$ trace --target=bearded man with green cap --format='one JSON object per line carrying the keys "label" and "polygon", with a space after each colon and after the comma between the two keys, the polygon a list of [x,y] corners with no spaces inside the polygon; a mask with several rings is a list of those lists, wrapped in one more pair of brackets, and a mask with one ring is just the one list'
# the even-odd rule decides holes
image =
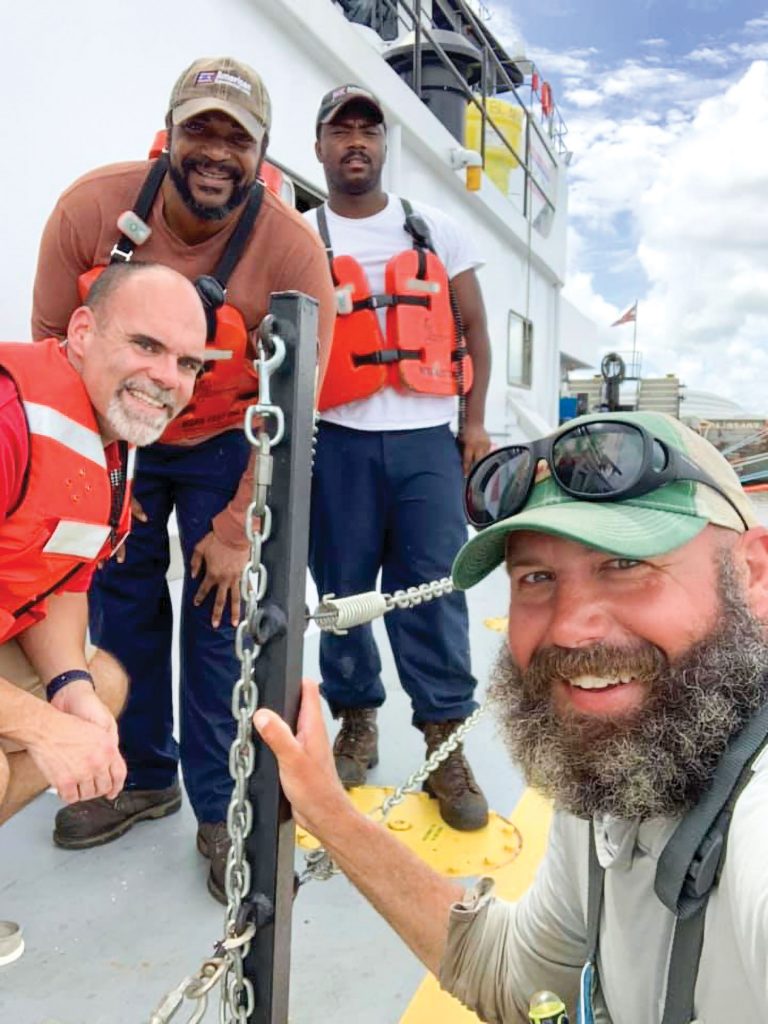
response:
{"label": "bearded man with green cap", "polygon": [[768,755],[762,750],[768,730],[768,538],[729,464],[708,442],[674,419],[654,412],[582,417],[540,441],[500,449],[479,462],[467,481],[466,512],[480,531],[458,554],[452,575],[457,586],[468,589],[504,562],[510,586],[508,637],[494,670],[491,695],[507,745],[531,784],[554,800],[555,810],[547,851],[530,891],[514,905],[493,897],[493,880],[483,879],[468,892],[420,863],[383,828],[354,811],[336,780],[315,686],[306,683],[297,736],[272,712],[257,711],[254,725],[279,759],[281,778],[297,821],[319,838],[336,862],[447,989],[488,1022],[526,1021],[530,996],[539,989],[555,990],[580,1021],[631,1024],[764,1020],[768,1014]]}

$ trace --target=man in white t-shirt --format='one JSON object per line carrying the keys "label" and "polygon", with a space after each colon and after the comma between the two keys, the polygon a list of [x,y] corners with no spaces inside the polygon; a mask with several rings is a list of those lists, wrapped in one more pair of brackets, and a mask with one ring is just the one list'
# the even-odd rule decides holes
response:
{"label": "man in white t-shirt", "polygon": [[[316,153],[325,170],[330,200],[306,215],[324,239],[334,275],[339,306],[329,367],[319,401],[321,416],[312,492],[310,567],[319,592],[344,596],[373,589],[380,569],[382,591],[389,592],[449,576],[453,558],[467,537],[462,502],[463,474],[491,447],[483,422],[491,353],[483,303],[475,271],[481,264],[463,230],[442,212],[383,192],[380,179],[386,152],[386,127],[379,101],[364,89],[347,84],[323,97],[317,119]],[[385,620],[401,683],[411,698],[414,724],[424,732],[428,753],[441,744],[476,707],[469,652],[467,611],[463,595],[453,594],[411,609],[392,611]],[[378,760],[376,710],[384,702],[380,657],[369,625],[340,636],[323,634],[320,654],[324,696],[342,725],[334,746],[337,771],[346,788],[361,784]],[[476,830],[487,823],[487,805],[459,746],[425,783],[447,824],[462,830]],[[450,429],[459,395],[459,444]]]}

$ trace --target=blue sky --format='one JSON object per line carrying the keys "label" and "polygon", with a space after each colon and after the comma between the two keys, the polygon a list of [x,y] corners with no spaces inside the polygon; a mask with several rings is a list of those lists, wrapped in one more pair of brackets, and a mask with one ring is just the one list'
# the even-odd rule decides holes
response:
{"label": "blue sky", "polygon": [[[569,171],[569,271],[565,294],[600,325],[607,325],[639,298],[638,338],[648,372],[678,372],[690,387],[715,391],[768,415],[768,96],[768,5],[735,0],[649,0],[620,4],[598,0],[484,0],[490,14],[489,25],[511,50],[522,48],[552,84],[556,100],[568,125],[573,158]],[[617,346],[617,329],[612,333],[605,328],[604,347]]]}

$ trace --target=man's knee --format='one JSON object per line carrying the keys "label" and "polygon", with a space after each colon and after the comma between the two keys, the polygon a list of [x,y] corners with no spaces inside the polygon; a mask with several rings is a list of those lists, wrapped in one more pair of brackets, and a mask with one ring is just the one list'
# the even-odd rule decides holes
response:
{"label": "man's knee", "polygon": [[10,781],[10,768],[8,759],[2,749],[0,749],[0,824],[2,821],[2,808],[8,789]]}
{"label": "man's knee", "polygon": [[93,678],[96,692],[99,697],[117,719],[125,705],[128,689],[128,676],[121,664],[111,655],[98,647],[89,662],[89,670]]}

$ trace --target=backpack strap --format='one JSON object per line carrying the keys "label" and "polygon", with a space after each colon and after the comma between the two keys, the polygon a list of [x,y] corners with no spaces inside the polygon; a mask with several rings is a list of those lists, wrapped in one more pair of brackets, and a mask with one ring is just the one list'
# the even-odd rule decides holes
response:
{"label": "backpack strap", "polygon": [[732,739],[718,765],[711,785],[696,806],[686,814],[667,843],[658,862],[654,888],[660,901],[676,915],[676,920],[668,972],[663,1024],[689,1024],[694,1014],[694,995],[704,935],[706,909],[711,892],[718,882],[725,860],[728,831],[736,802],[751,777],[753,764],[765,747],[768,736],[768,703],[766,703]]}
{"label": "backpack strap", "polygon": [[[150,168],[137,196],[133,211],[140,220],[146,222],[168,169],[168,159],[167,154],[161,154],[154,162]],[[110,253],[110,263],[123,262],[129,262],[132,258],[135,246],[135,242],[121,232]]]}
{"label": "backpack strap", "polygon": [[662,903],[678,917],[684,919],[694,914],[700,904],[705,901],[718,879],[724,857],[727,833],[736,800],[749,779],[752,765],[768,737],[768,701],[731,740],[719,762],[711,784],[697,804],[681,820],[659,858],[654,885],[656,894]]}
{"label": "backpack strap", "polygon": [[[659,900],[675,915],[676,920],[668,969],[664,1013],[661,1024],[691,1024],[694,1012],[694,995],[703,941],[707,903],[712,890],[719,880],[725,857],[728,830],[736,802],[750,779],[753,765],[764,749],[768,749],[768,703],[766,703],[731,740],[719,762],[712,783],[700,800],[682,819],[667,843],[658,861],[654,887]],[[605,873],[597,858],[594,823],[590,821],[587,912],[587,963],[595,970]]]}

